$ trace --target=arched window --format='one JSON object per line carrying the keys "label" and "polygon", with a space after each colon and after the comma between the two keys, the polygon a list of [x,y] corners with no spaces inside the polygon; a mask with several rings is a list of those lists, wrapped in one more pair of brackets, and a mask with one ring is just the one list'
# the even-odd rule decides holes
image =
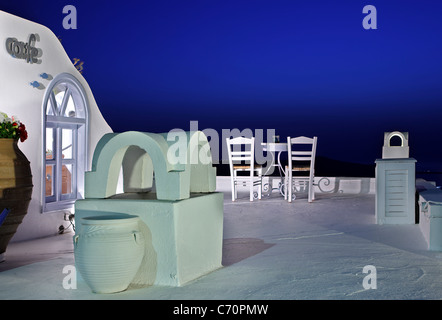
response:
{"label": "arched window", "polygon": [[63,73],[53,79],[46,90],[43,103],[44,111],[43,141],[44,171],[42,186],[43,212],[71,208],[76,199],[83,198],[84,194],[84,173],[87,167],[87,139],[88,117],[88,102],[83,88],[77,79],[70,74]]}

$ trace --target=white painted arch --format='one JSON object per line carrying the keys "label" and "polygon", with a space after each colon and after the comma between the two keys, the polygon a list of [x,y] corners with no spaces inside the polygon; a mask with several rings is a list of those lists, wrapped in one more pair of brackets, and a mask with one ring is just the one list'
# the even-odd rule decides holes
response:
{"label": "white painted arch", "polygon": [[[143,132],[130,131],[122,133],[108,133],[99,141],[95,150],[92,162],[92,170],[86,173],[85,180],[85,198],[108,198],[116,193],[121,168],[123,168],[123,178],[128,178],[144,176],[136,181],[124,182],[125,192],[147,189],[153,170],[155,174],[155,183],[157,199],[174,201],[189,198],[191,192],[214,192],[216,187],[216,168],[212,167],[212,161],[207,162],[195,161],[199,156],[200,149],[210,146],[207,138],[202,131],[186,132],[186,162],[173,164],[167,157],[169,148],[176,142],[168,141],[167,134],[159,134]],[[139,174],[124,175],[125,163],[136,164],[134,170],[138,170]],[[146,161],[138,161],[141,157]]]}

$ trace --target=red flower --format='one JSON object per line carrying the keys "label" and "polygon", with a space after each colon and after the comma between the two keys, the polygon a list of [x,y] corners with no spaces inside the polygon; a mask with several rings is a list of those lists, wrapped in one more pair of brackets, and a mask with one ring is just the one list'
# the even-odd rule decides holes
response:
{"label": "red flower", "polygon": [[22,142],[24,142],[27,138],[28,136],[25,125],[21,123],[20,124],[18,128],[19,135],[21,143]]}

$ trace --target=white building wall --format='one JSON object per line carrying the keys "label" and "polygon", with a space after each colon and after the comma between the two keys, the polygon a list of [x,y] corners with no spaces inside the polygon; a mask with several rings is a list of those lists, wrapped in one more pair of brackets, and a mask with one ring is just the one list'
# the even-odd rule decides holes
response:
{"label": "white building wall", "polygon": [[[15,115],[25,124],[28,132],[28,138],[24,143],[19,142],[19,147],[30,161],[34,185],[32,198],[28,212],[12,240],[17,241],[32,239],[56,234],[60,225],[68,226],[67,222],[63,220],[64,214],[60,212],[41,213],[41,203],[42,199],[41,181],[44,170],[42,160],[42,129],[43,113],[42,106],[45,89],[35,88],[29,84],[34,81],[39,81],[46,89],[51,81],[43,79],[38,75],[45,73],[53,77],[64,72],[74,75],[80,82],[84,88],[89,102],[89,135],[88,148],[89,168],[95,147],[102,135],[112,131],[101,114],[96,103],[91,90],[87,82],[77,70],[68,56],[57,37],[46,27],[4,12],[0,10],[0,111],[5,112],[10,116]],[[39,59],[41,63],[29,63],[22,59],[13,58],[6,50],[6,39],[12,37],[27,44],[30,34],[35,34],[39,37],[34,46],[42,50],[42,55]]]}

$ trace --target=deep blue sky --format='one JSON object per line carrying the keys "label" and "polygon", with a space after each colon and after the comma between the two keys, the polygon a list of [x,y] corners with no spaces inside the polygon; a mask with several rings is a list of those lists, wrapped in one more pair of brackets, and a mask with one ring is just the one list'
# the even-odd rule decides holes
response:
{"label": "deep blue sky", "polygon": [[[60,38],[69,56],[84,61],[84,75],[105,118],[115,131],[135,130],[153,132],[166,132],[173,128],[189,129],[189,120],[199,120],[199,129],[275,129],[282,139],[289,135],[318,135],[318,154],[332,158],[371,164],[381,155],[384,131],[408,131],[410,135],[410,155],[416,158],[420,169],[442,170],[442,25],[441,21],[442,1],[416,0],[320,0],[300,1],[240,0],[118,1],[23,1],[0,2],[0,9],[47,26]],[[363,6],[371,4],[377,8],[377,30],[366,30],[362,28]],[[68,4],[76,6],[78,22],[76,30],[63,30],[63,7]]]}

